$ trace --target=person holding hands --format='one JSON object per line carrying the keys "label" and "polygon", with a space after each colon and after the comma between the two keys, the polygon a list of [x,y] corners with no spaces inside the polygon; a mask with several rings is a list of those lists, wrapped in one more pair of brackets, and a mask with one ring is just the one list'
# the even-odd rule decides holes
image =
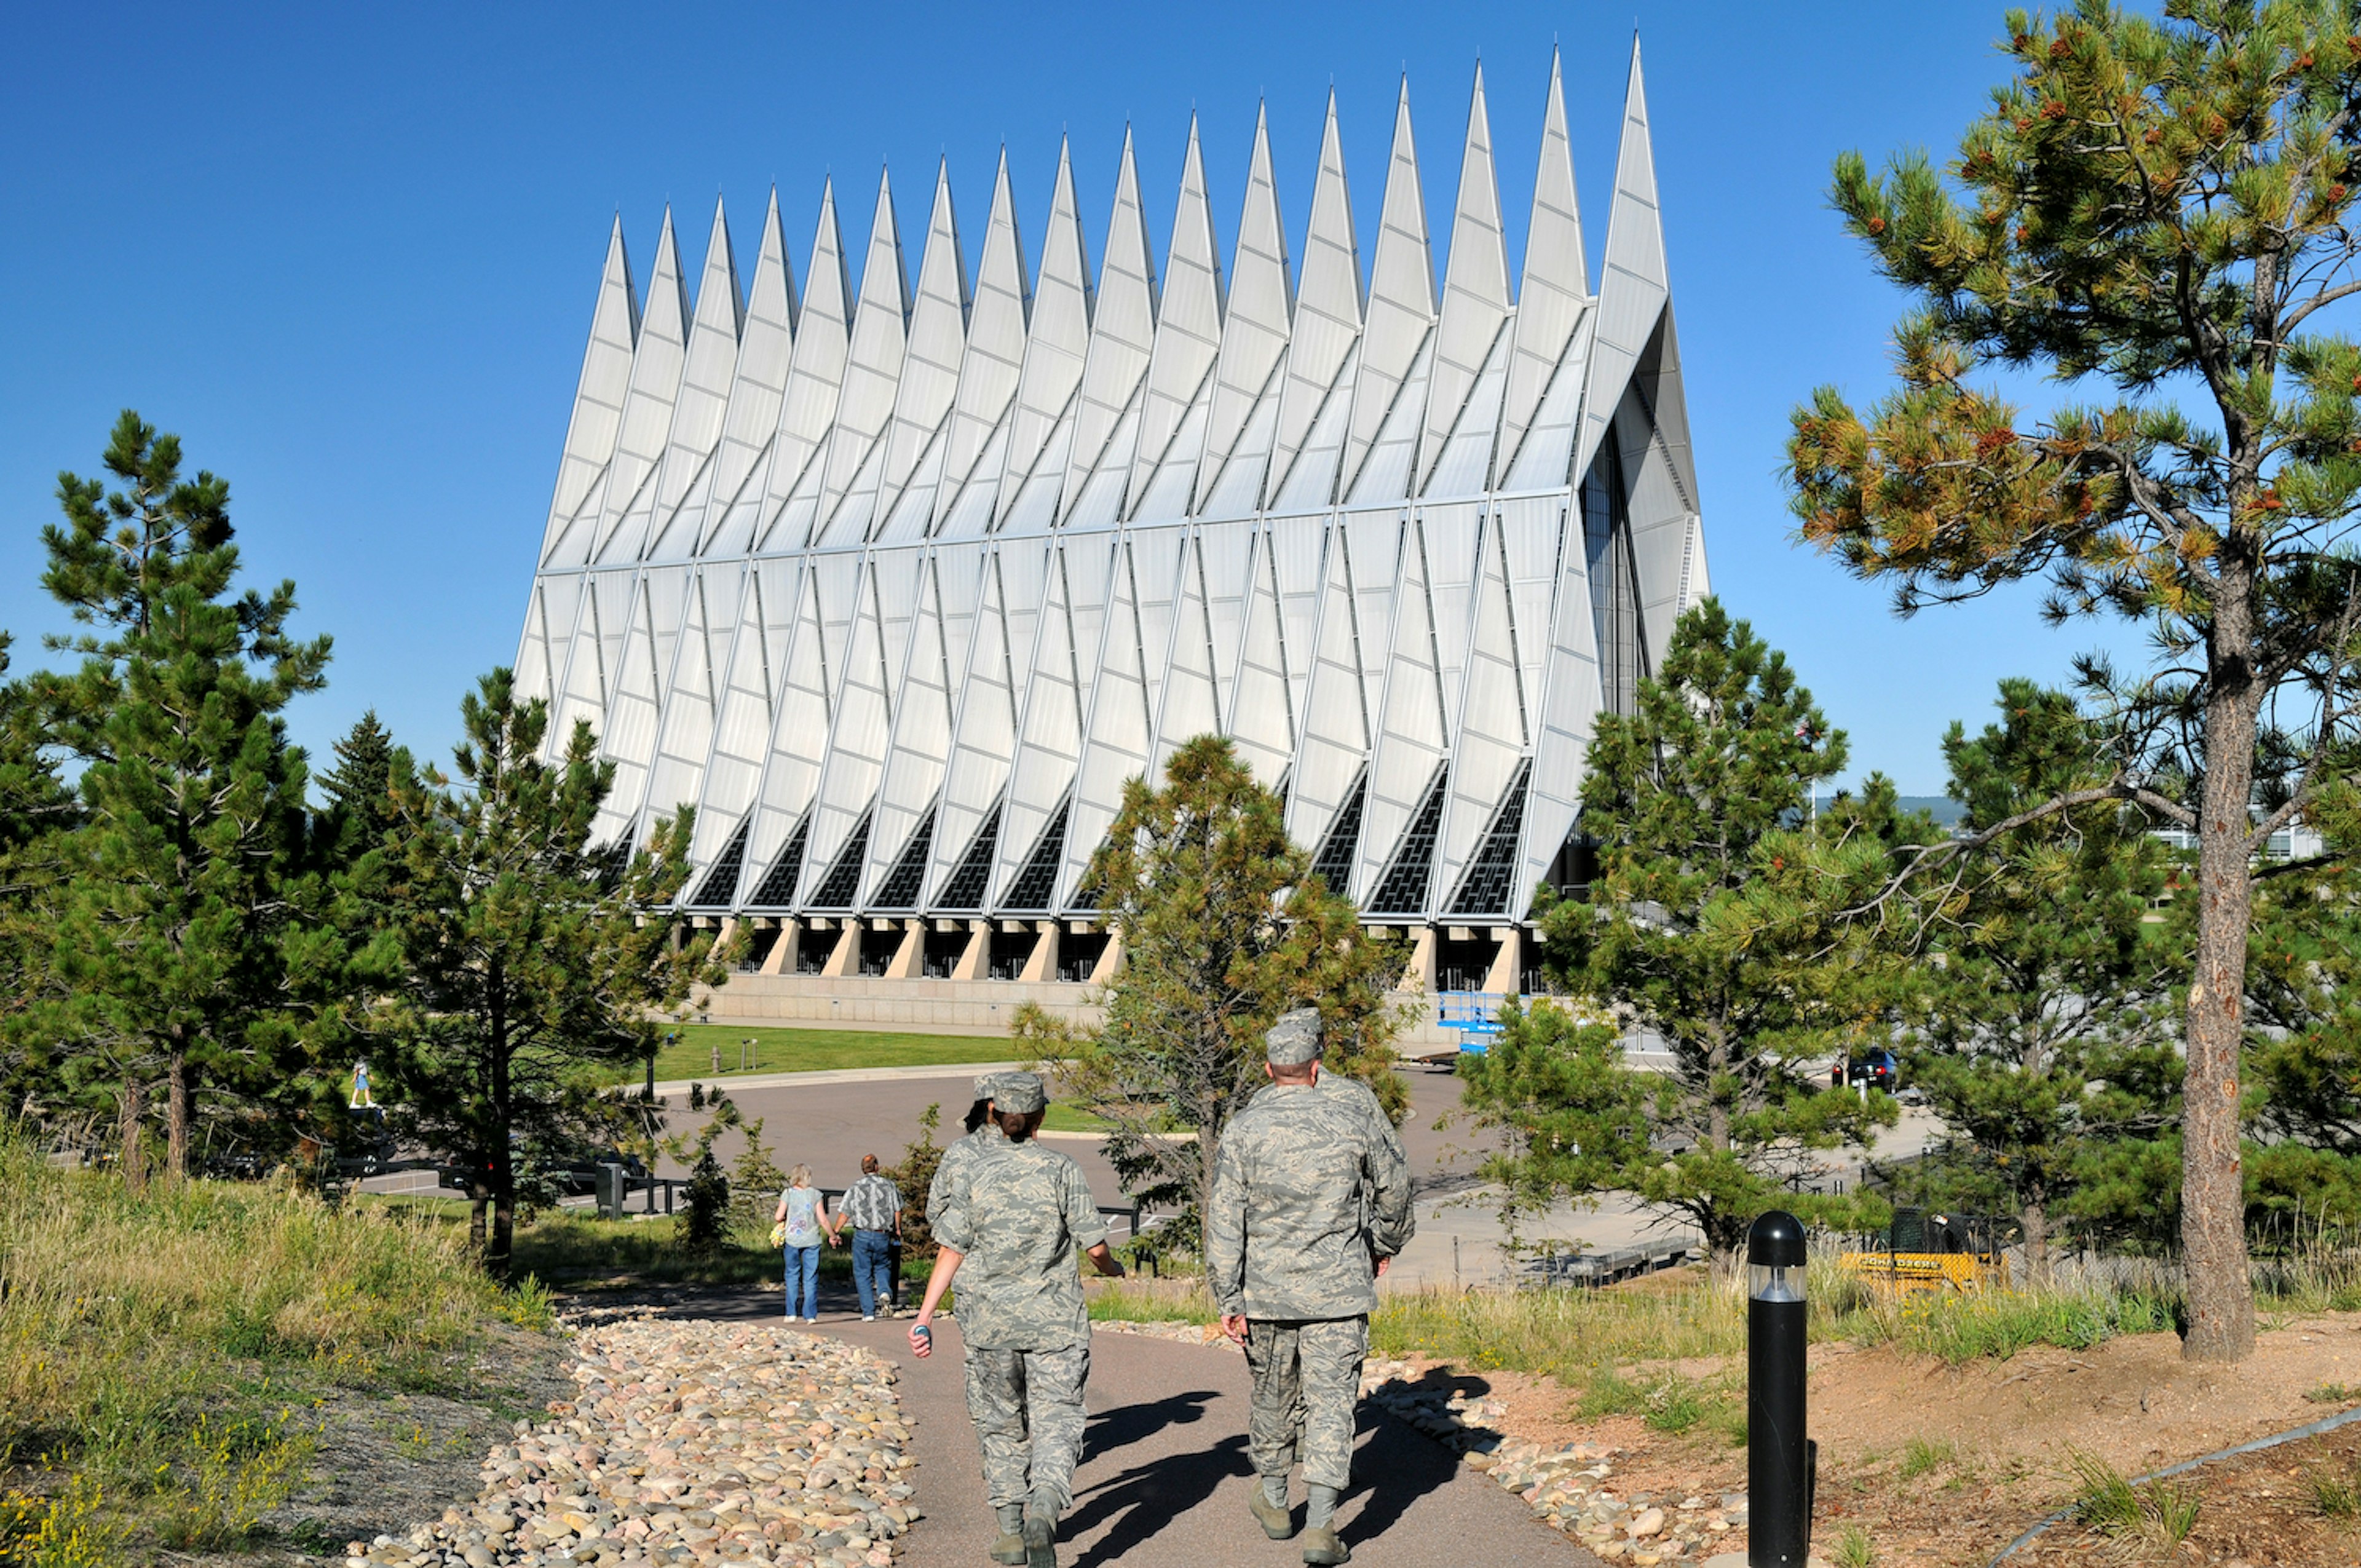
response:
{"label": "person holding hands", "polygon": [[958,1321],[964,1343],[967,1399],[982,1452],[988,1497],[1002,1532],[990,1552],[997,1563],[1054,1568],[1057,1519],[1071,1505],[1073,1475],[1082,1453],[1090,1336],[1087,1304],[1073,1255],[1080,1249],[1102,1275],[1119,1277],[1125,1272],[1109,1250],[1103,1221],[1079,1165],[1035,1139],[1047,1106],[1046,1087],[1035,1073],[1006,1073],[995,1083],[992,1116],[1007,1143],[963,1171],[963,1201],[945,1206],[934,1234],[939,1249],[909,1342],[917,1358],[932,1355],[932,1321],[945,1292],[967,1265],[967,1283],[959,1292]]}
{"label": "person holding hands", "polygon": [[812,1187],[809,1166],[798,1163],[789,1172],[789,1185],[782,1193],[773,1221],[783,1232],[787,1320],[792,1321],[800,1315],[805,1322],[816,1322],[818,1257],[823,1239],[831,1245],[838,1241],[837,1224],[827,1211],[824,1194]]}

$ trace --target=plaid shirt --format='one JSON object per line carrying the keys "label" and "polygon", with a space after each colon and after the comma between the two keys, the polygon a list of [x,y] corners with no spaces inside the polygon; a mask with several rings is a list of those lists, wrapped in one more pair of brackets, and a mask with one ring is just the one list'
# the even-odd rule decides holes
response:
{"label": "plaid shirt", "polygon": [[876,1232],[891,1232],[903,1201],[894,1185],[881,1175],[870,1174],[864,1176],[847,1191],[840,1206],[840,1214],[854,1229]]}

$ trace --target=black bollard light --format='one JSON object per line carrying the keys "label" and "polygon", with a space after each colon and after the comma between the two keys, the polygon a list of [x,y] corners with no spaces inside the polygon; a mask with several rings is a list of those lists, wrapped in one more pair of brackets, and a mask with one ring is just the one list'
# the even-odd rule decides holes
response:
{"label": "black bollard light", "polygon": [[1774,1210],[1759,1217],[1750,1232],[1749,1381],[1748,1392],[1749,1568],[1805,1568],[1809,1542],[1811,1505],[1811,1454],[1806,1431],[1806,1238],[1802,1224],[1793,1214]]}

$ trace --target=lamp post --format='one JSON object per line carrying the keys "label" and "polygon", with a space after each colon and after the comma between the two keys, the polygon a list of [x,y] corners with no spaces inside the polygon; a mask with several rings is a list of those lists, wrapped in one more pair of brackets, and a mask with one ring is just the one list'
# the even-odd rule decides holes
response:
{"label": "lamp post", "polygon": [[1748,1365],[1749,1568],[1804,1568],[1809,1543],[1815,1447],[1806,1436],[1806,1304],[1805,1295],[1806,1238],[1801,1222],[1786,1212],[1772,1211],[1759,1217],[1751,1230]]}

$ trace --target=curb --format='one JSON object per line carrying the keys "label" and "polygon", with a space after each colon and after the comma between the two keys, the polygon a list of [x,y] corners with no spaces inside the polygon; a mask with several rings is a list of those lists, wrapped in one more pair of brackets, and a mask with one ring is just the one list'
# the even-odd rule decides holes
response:
{"label": "curb", "polygon": [[[2136,1486],[2196,1469],[2206,1464],[2315,1436],[2361,1420],[2361,1407],[2290,1430],[2175,1464],[2131,1479],[2129,1485]],[[2022,1533],[1993,1558],[1986,1568],[1999,1568],[2000,1564],[2057,1524],[2070,1517],[2075,1510],[2071,1507],[2055,1511]]]}

